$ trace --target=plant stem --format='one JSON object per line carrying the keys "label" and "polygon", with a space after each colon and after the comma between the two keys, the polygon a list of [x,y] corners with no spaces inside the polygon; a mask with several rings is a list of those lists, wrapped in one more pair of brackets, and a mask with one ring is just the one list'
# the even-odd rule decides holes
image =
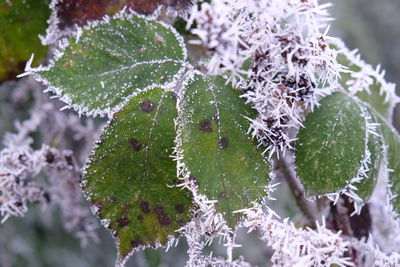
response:
{"label": "plant stem", "polygon": [[297,178],[293,168],[293,165],[288,163],[284,157],[280,157],[280,158],[276,160],[276,166],[279,171],[286,181],[295,199],[298,206],[308,221],[308,226],[315,227],[316,218],[315,213],[316,215],[316,209],[309,200],[305,198],[304,190],[303,186]]}

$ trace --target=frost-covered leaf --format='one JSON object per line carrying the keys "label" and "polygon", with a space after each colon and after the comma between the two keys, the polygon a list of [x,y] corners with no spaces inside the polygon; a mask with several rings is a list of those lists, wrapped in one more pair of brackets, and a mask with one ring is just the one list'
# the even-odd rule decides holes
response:
{"label": "frost-covered leaf", "polygon": [[1,0],[0,5],[0,82],[9,79],[15,79],[17,74],[21,73],[24,69],[25,63],[30,57],[33,52],[36,56],[35,64],[39,63],[47,53],[47,47],[42,46],[38,34],[44,34],[47,27],[46,22],[50,15],[50,10],[48,6],[49,1],[45,0],[37,0],[33,1],[19,0],[7,1]]}
{"label": "frost-covered leaf", "polygon": [[246,133],[249,126],[249,118],[255,118],[256,112],[240,98],[240,92],[227,85],[223,78],[219,77],[207,79],[200,74],[196,74],[189,79],[181,97],[179,98],[181,111],[180,116],[180,136],[183,157],[182,161],[187,167],[191,175],[189,179],[197,181],[199,193],[205,195],[210,199],[217,200],[216,209],[223,214],[230,227],[234,227],[239,218],[239,214],[234,214],[233,211],[248,207],[252,201],[256,201],[265,195],[264,188],[269,180],[269,167],[251,137]]}
{"label": "frost-covered leaf", "polygon": [[120,15],[115,18],[96,23],[77,32],[77,36],[69,38],[68,43],[56,61],[48,68],[33,69],[36,78],[49,85],[50,89],[55,91],[62,99],[80,112],[87,112],[91,114],[110,115],[123,106],[136,91],[157,86],[168,86],[175,82],[177,78],[183,70],[186,53],[181,37],[169,26],[138,16]]}
{"label": "frost-covered leaf", "polygon": [[321,106],[306,117],[303,128],[299,132],[296,150],[296,162],[297,172],[307,192],[312,195],[320,195],[338,192],[348,185],[353,183],[358,189],[357,194],[365,200],[369,197],[376,182],[376,170],[373,168],[379,165],[380,143],[379,136],[375,137],[373,133],[373,118],[368,119],[368,110],[344,93],[337,92],[321,100]]}
{"label": "frost-covered leaf", "polygon": [[90,198],[93,206],[98,215],[113,233],[118,240],[119,262],[124,262],[132,250],[139,247],[161,244],[165,245],[171,237],[178,235],[175,231],[190,219],[191,198],[189,192],[176,187],[176,164],[170,156],[173,152],[174,140],[176,135],[174,120],[177,115],[175,98],[173,93],[157,88],[139,94],[135,97],[121,110],[115,114],[108,127],[103,133],[97,146],[88,161],[85,171],[83,189]]}
{"label": "frost-covered leaf", "polygon": [[358,190],[357,193],[363,200],[367,200],[371,195],[376,185],[379,173],[383,159],[383,152],[382,150],[383,140],[381,128],[378,117],[379,116],[373,108],[364,105],[360,103],[361,107],[363,110],[363,116],[367,116],[367,135],[368,141],[366,154],[367,159],[364,161],[365,165],[364,172],[365,170],[365,175],[361,175],[362,180],[354,184]]}
{"label": "frost-covered leaf", "polygon": [[381,117],[377,113],[378,121],[381,125],[382,132],[386,148],[386,153],[387,167],[389,170],[388,176],[390,185],[391,185],[390,189],[394,197],[390,200],[397,214],[400,214],[400,152],[400,137],[396,130]]}
{"label": "frost-covered leaf", "polygon": [[[340,78],[341,76],[340,83],[344,88],[348,89],[354,86],[359,89],[362,89],[363,85],[364,87],[367,80],[370,84],[368,91],[362,90],[357,92],[356,95],[358,98],[369,104],[384,117],[387,118],[391,115],[392,107],[390,103],[386,101],[386,97],[385,93],[381,91],[381,84],[374,77],[363,74],[364,75],[360,75],[361,69],[360,67],[350,63],[350,62],[343,54],[337,58],[339,63],[345,66],[355,73],[356,77],[352,77],[352,74],[348,73],[341,73]],[[357,75],[359,76],[357,80]]]}

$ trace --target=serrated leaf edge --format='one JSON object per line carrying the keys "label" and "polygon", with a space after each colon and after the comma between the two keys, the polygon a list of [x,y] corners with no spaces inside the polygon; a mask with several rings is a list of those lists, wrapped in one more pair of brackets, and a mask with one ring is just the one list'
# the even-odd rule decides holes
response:
{"label": "serrated leaf edge", "polygon": [[[174,154],[174,160],[177,161],[177,176],[181,183],[177,186],[188,189],[192,193],[193,201],[198,207],[197,213],[202,214],[202,219],[203,223],[209,223],[208,228],[215,229],[217,234],[224,238],[228,238],[228,242],[232,238],[229,234],[236,232],[237,228],[239,228],[245,217],[241,217],[236,225],[235,229],[231,229],[228,225],[222,213],[218,212],[215,206],[218,200],[209,199],[206,195],[199,193],[197,184],[190,179],[191,174],[188,167],[184,162],[184,151],[182,147],[183,115],[184,113],[182,103],[185,87],[194,79],[195,75],[201,75],[207,82],[208,80],[201,71],[194,70],[189,73],[188,74],[187,78],[183,81],[182,86],[183,89],[178,93],[177,105],[178,117],[175,121],[175,126],[177,129],[177,133],[175,141]],[[274,186],[269,185],[272,181],[274,176],[272,170],[268,173],[271,177],[270,181],[264,188],[267,195],[256,201],[253,201],[252,205],[255,206],[260,202],[264,202],[271,190],[272,192]],[[232,213],[243,213],[247,208],[243,208]],[[249,208],[253,207],[250,204]]]}
{"label": "serrated leaf edge", "polygon": [[[48,65],[46,66],[31,67],[33,59],[33,53],[25,68],[25,72],[17,76],[18,78],[30,75],[32,75],[34,79],[47,87],[44,93],[51,92],[56,95],[51,97],[56,98],[67,104],[61,109],[72,109],[80,115],[105,117],[112,118],[112,114],[118,111],[129,102],[130,99],[143,91],[158,87],[167,89],[171,89],[175,87],[179,79],[184,73],[188,67],[187,56],[187,52],[183,37],[170,25],[164,22],[154,20],[153,17],[144,16],[130,10],[131,13],[127,13],[125,8],[111,17],[106,15],[100,20],[89,21],[87,25],[83,27],[76,27],[75,30],[71,36],[66,37],[59,41],[59,47],[55,50],[53,59],[50,60]],[[183,64],[179,70],[174,76],[170,82],[163,84],[152,84],[143,88],[137,88],[134,92],[118,105],[112,109],[89,109],[82,105],[74,104],[71,98],[66,95],[62,96],[63,88],[52,86],[48,80],[42,77],[39,73],[43,71],[47,71],[51,69],[58,60],[64,55],[64,51],[69,45],[69,38],[75,38],[75,43],[79,42],[80,36],[84,30],[89,30],[99,25],[106,24],[115,19],[126,19],[128,20],[134,17],[138,17],[142,19],[160,24],[172,32],[178,41],[183,53],[183,60],[169,60]],[[162,60],[154,60],[153,63],[156,63]]]}
{"label": "serrated leaf edge", "polygon": [[[91,212],[97,217],[101,224],[111,235],[115,241],[116,246],[117,250],[117,257],[115,265],[117,267],[124,267],[126,263],[133,254],[138,251],[143,250],[147,248],[152,248],[154,249],[164,247],[167,251],[170,247],[178,245],[179,238],[172,235],[167,236],[167,242],[165,245],[161,244],[159,240],[156,241],[150,245],[140,245],[137,247],[132,249],[129,253],[125,255],[121,255],[119,250],[120,240],[115,234],[114,230],[109,228],[110,220],[100,218],[99,214],[98,209],[95,205],[90,205]],[[89,166],[90,162],[87,160],[84,165],[81,169],[83,176],[80,185],[84,197],[90,204],[92,199],[89,193],[84,190],[85,183],[87,182],[86,177],[86,170]],[[88,159],[92,157],[95,153],[100,143],[100,139],[95,141]],[[103,127],[101,131],[103,133],[110,125],[112,118],[111,117]],[[146,92],[146,90],[142,90],[135,95],[141,94]],[[167,90],[161,87],[165,91],[164,93],[168,92]],[[181,231],[178,228],[177,232]]]}
{"label": "serrated leaf edge", "polygon": [[370,179],[367,175],[368,170],[371,163],[371,154],[368,148],[369,137],[371,134],[378,135],[383,141],[383,136],[376,131],[379,124],[373,122],[371,116],[366,108],[360,103],[361,101],[355,97],[350,95],[346,92],[341,92],[347,95],[358,104],[363,118],[365,119],[365,123],[366,129],[364,138],[365,142],[364,157],[360,162],[360,166],[355,176],[349,179],[344,187],[332,193],[323,194],[312,196],[314,195],[307,195],[306,198],[313,201],[319,198],[326,197],[332,201],[335,206],[341,195],[346,195],[353,201],[355,209],[351,216],[355,214],[360,214],[361,210],[363,206],[366,202],[357,194],[357,190],[356,184],[359,183],[365,179]]}

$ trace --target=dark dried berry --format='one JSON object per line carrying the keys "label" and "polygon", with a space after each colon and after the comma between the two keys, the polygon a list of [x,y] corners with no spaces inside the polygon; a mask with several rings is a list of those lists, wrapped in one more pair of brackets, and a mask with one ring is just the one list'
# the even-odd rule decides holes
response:
{"label": "dark dried berry", "polygon": [[46,162],[50,164],[54,162],[55,158],[54,154],[50,151],[47,151],[46,155],[45,153],[45,158]]}

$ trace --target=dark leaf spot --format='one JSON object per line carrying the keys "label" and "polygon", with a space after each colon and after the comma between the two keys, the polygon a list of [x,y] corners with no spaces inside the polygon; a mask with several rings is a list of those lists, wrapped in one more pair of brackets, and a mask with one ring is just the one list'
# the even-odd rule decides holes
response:
{"label": "dark leaf spot", "polygon": [[122,227],[126,226],[130,223],[129,219],[124,216],[120,217],[119,219],[117,219],[116,223],[118,227]]}
{"label": "dark leaf spot", "polygon": [[213,131],[211,123],[209,120],[206,119],[200,122],[200,130],[203,132],[211,132]]}
{"label": "dark leaf spot", "polygon": [[148,202],[142,201],[140,204],[140,208],[143,213],[150,213],[150,204]]}
{"label": "dark leaf spot", "polygon": [[135,138],[131,138],[129,141],[133,150],[135,151],[139,151],[141,150],[142,146],[139,141]]}
{"label": "dark leaf spot", "polygon": [[156,210],[154,210],[157,216],[159,223],[164,226],[167,226],[171,224],[171,220],[169,216],[167,214],[164,207],[160,206],[159,206],[154,209]]}
{"label": "dark leaf spot", "polygon": [[225,192],[221,192],[220,195],[222,198],[228,198],[228,194]]}
{"label": "dark leaf spot", "polygon": [[179,213],[183,213],[185,210],[183,206],[178,204],[178,205],[175,206],[175,210]]}
{"label": "dark leaf spot", "polygon": [[142,215],[138,215],[137,218],[139,221],[143,221],[144,220],[144,216]]}
{"label": "dark leaf spot", "polygon": [[219,141],[219,147],[223,149],[227,148],[229,146],[229,142],[227,138],[226,137],[222,137]]}
{"label": "dark leaf spot", "polygon": [[132,248],[135,248],[141,245],[143,243],[139,240],[133,240],[129,243],[131,243]]}
{"label": "dark leaf spot", "polygon": [[148,113],[146,112],[151,112],[154,108],[154,104],[148,100],[144,100],[141,104],[141,109],[142,111]]}

